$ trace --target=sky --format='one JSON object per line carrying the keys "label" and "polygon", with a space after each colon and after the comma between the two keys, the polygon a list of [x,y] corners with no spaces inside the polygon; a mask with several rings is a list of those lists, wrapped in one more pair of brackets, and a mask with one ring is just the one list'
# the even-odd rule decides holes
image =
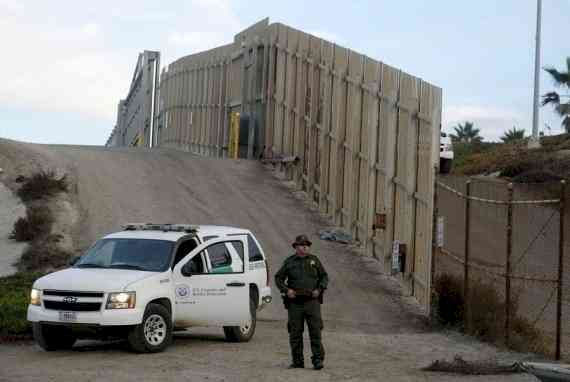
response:
{"label": "sky", "polygon": [[[443,89],[443,130],[451,133],[457,124],[472,121],[486,140],[496,140],[513,126],[531,132],[534,77],[534,50],[536,26],[536,0],[454,0],[360,1],[314,0],[308,1],[236,0],[134,1],[0,0],[0,33],[2,44],[0,99],[0,137],[37,143],[104,145],[114,126],[118,101],[126,97],[138,55],[143,50],[161,51],[163,66],[183,56],[231,42],[235,34],[266,17],[326,39],[408,72]],[[570,0],[543,0],[541,65],[565,69],[566,56],[570,56]],[[539,128],[547,134],[561,133],[560,120],[548,106],[540,109]],[[540,83],[541,95],[555,88],[547,72],[541,71]]]}

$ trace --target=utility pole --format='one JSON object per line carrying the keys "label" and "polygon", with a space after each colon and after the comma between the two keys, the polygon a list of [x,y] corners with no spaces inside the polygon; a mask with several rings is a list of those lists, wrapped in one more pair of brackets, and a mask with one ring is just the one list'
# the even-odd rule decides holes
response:
{"label": "utility pole", "polygon": [[540,75],[540,66],[541,44],[541,29],[542,7],[542,0],[537,0],[537,27],[536,31],[535,54],[535,62],[534,85],[533,114],[532,136],[529,140],[529,148],[536,148],[540,147],[540,141],[538,135],[539,111],[540,83],[539,79]]}

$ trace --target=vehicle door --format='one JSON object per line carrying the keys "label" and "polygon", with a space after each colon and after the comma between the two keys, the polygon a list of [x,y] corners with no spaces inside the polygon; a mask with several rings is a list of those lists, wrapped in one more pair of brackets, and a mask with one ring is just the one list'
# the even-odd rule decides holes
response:
{"label": "vehicle door", "polygon": [[235,251],[245,248],[245,239],[240,237],[225,237],[218,239],[207,241],[196,248],[174,267],[173,274],[176,310],[175,321],[179,321],[185,326],[195,325],[210,326],[237,326],[245,324],[250,319],[249,298],[249,287],[246,279],[247,257],[243,255],[244,261],[237,261],[241,256],[235,256]]}

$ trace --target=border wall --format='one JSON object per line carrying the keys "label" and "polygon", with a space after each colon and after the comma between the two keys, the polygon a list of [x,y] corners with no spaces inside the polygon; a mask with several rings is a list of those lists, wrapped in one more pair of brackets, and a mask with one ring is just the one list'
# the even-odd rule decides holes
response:
{"label": "border wall", "polygon": [[156,135],[154,131],[157,118],[158,102],[158,92],[160,64],[160,53],[152,51],[145,51],[139,54],[128,93],[126,98],[119,101],[117,109],[117,122],[105,145],[107,147],[122,147],[126,146],[143,147],[151,147],[156,143],[152,140]]}
{"label": "border wall", "polygon": [[247,142],[239,157],[268,158],[298,157],[298,162],[287,171],[287,176],[305,191],[318,209],[360,242],[368,255],[378,258],[388,272],[392,267],[393,252],[399,252],[404,268],[400,280],[429,312],[432,254],[433,204],[435,168],[439,161],[439,135],[441,120],[442,96],[441,89],[393,67],[327,41],[279,23],[272,24],[266,19],[236,35],[231,44],[178,59],[162,71],[160,83],[160,109],[154,138],[158,146],[180,149],[208,156],[228,157],[231,116],[240,113],[241,142]]}

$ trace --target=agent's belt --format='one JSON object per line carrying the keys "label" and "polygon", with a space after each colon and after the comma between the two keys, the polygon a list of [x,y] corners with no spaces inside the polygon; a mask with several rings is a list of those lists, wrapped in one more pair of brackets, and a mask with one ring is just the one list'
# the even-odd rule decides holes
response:
{"label": "agent's belt", "polygon": [[313,297],[313,291],[309,289],[293,289],[295,292],[296,296]]}

